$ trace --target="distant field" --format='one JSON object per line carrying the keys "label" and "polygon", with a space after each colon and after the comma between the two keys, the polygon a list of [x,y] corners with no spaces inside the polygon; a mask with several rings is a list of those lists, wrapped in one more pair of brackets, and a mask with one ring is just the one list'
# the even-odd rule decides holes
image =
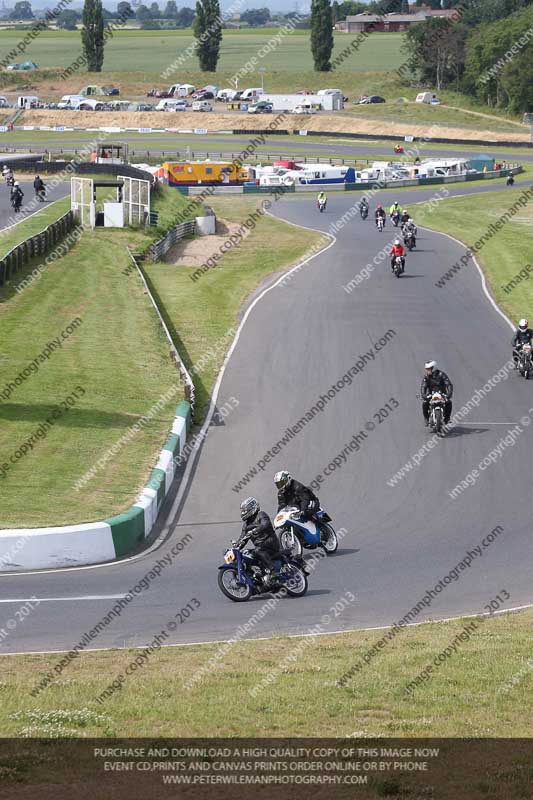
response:
{"label": "distant field", "polygon": [[[140,31],[126,30],[115,33],[105,46],[104,72],[144,71],[153,75],[165,69],[186,50],[193,41],[192,30],[170,31]],[[403,36],[399,34],[375,34],[364,42],[359,50],[347,58],[338,69],[342,71],[387,71],[396,69],[404,59],[400,51]],[[81,50],[80,32],[51,31],[42,33],[17,60],[33,59],[42,68],[67,67],[79,57]],[[278,29],[224,32],[219,69],[233,73],[242,68],[270,39],[279,33]],[[269,70],[284,71],[300,71],[313,69],[308,31],[299,31],[284,36],[279,44],[263,57],[257,65]],[[24,32],[2,30],[0,34],[0,60],[6,58],[9,52],[15,49]],[[334,58],[355,38],[344,34],[336,34]],[[184,79],[189,71],[197,69],[197,57],[191,56],[175,76]],[[256,81],[245,78],[244,83],[254,85],[260,76],[252,73]]]}

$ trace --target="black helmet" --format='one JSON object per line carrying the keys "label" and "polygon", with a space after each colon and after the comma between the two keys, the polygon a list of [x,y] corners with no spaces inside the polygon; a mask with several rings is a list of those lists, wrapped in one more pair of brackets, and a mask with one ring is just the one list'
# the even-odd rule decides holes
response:
{"label": "black helmet", "polygon": [[250,497],[241,502],[240,507],[241,520],[246,520],[254,516],[261,509],[258,502],[255,497]]}

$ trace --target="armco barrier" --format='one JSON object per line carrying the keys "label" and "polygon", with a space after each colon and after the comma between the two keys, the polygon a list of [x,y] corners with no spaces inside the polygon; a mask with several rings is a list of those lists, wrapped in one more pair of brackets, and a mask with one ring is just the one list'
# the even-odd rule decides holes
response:
{"label": "armco barrier", "polygon": [[123,557],[139,547],[149,536],[178,467],[191,424],[191,410],[189,402],[181,401],[177,407],[170,437],[161,452],[148,484],[142,491],[133,506],[124,513],[102,521],[84,524],[33,529],[10,529],[0,530],[0,572],[28,569],[40,569],[77,566],[100,563]]}
{"label": "armco barrier", "polygon": [[64,216],[53,222],[42,231],[28,238],[11,249],[0,261],[0,286],[4,285],[7,281],[33,257],[42,256],[50,252],[63,236],[74,227],[74,217],[72,211],[68,211]]}
{"label": "armco barrier", "polygon": [[179,240],[187,236],[194,234],[196,224],[194,220],[179,223],[179,224],[170,229],[164,237],[150,246],[146,252],[146,257],[153,261],[156,261],[163,257]]}

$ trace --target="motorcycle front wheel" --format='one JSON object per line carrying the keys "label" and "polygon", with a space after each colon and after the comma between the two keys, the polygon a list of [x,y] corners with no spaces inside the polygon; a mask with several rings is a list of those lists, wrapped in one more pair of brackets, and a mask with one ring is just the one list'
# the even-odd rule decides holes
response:
{"label": "motorcycle front wheel", "polygon": [[290,530],[283,530],[280,537],[280,541],[282,549],[290,550],[293,556],[298,557],[302,555],[303,550],[301,542],[292,529]]}
{"label": "motorcycle front wheel", "polygon": [[238,582],[238,574],[237,569],[225,569],[218,572],[218,585],[224,595],[234,602],[243,602],[248,600],[253,592],[247,583],[243,584]]}
{"label": "motorcycle front wheel", "polygon": [[282,573],[285,577],[290,576],[286,582],[284,582],[283,587],[287,593],[292,597],[297,597],[305,595],[308,589],[308,581],[307,577],[303,571],[294,565],[290,564],[283,568]]}
{"label": "motorcycle front wheel", "polygon": [[436,433],[440,434],[442,430],[443,419],[442,414],[442,408],[436,408],[434,412],[434,423],[433,428]]}
{"label": "motorcycle front wheel", "polygon": [[331,525],[323,523],[321,527],[322,528],[321,537],[321,545],[328,556],[334,554],[338,548],[338,539],[335,531]]}

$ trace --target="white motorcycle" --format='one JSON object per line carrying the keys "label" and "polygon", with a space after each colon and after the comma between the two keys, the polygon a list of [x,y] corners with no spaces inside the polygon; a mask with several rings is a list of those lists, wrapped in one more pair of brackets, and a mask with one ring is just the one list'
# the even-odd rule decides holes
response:
{"label": "white motorcycle", "polygon": [[285,507],[278,512],[274,519],[274,526],[279,537],[282,548],[291,551],[293,556],[301,556],[303,549],[315,549],[319,546],[323,548],[327,555],[331,555],[338,550],[338,540],[335,531],[331,525],[331,517],[321,509],[315,514],[317,521],[311,520],[305,520],[298,509],[294,507]]}

